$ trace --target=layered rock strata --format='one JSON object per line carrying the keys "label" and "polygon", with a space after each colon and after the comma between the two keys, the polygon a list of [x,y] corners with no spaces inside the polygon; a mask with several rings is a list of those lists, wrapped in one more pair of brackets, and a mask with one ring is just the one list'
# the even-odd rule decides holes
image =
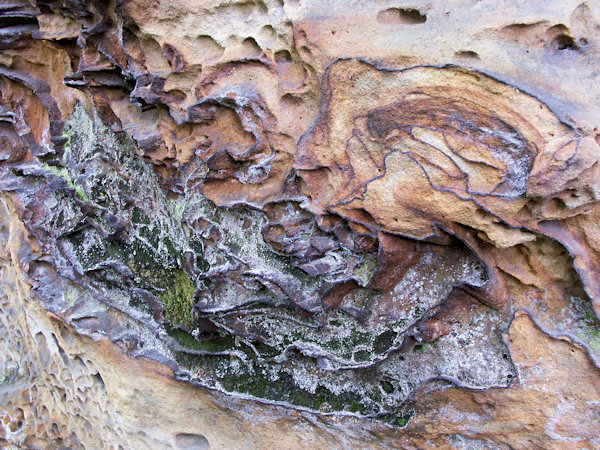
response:
{"label": "layered rock strata", "polygon": [[501,14],[495,2],[469,2],[408,6],[387,2],[344,5],[333,2],[79,2],[65,1],[4,2],[0,7],[0,154],[2,303],[0,376],[2,443],[26,447],[262,447],[277,444],[286,447],[590,447],[600,445],[600,285],[598,275],[600,244],[600,139],[597,83],[600,7],[594,3],[550,2],[547,7],[513,6]]}

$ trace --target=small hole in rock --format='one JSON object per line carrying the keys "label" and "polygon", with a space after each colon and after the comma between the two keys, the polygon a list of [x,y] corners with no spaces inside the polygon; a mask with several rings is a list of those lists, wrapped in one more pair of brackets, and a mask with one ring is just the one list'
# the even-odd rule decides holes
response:
{"label": "small hole in rock", "polygon": [[277,52],[276,52],[274,56],[277,63],[290,62],[292,61],[292,57],[289,51],[287,50],[282,50]]}
{"label": "small hole in rock", "polygon": [[176,445],[179,449],[192,450],[207,450],[210,448],[208,440],[204,436],[200,434],[194,434],[182,433],[176,435],[175,440]]}
{"label": "small hole in rock", "polygon": [[479,55],[475,52],[470,50],[462,50],[464,51],[459,51],[455,53],[455,57],[456,56],[460,58],[476,59],[480,59]]}
{"label": "small hole in rock", "polygon": [[377,16],[377,21],[380,23],[389,25],[400,24],[420,24],[425,23],[427,19],[426,15],[421,13],[419,10],[411,8],[390,8],[380,12]]}
{"label": "small hole in rock", "polygon": [[560,34],[553,40],[553,44],[557,50],[561,51],[562,50],[573,50],[577,48],[576,44],[572,37],[565,34]]}

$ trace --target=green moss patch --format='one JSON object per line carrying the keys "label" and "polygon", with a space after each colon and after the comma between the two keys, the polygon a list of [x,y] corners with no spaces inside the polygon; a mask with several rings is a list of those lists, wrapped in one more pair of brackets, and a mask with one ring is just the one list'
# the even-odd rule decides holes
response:
{"label": "green moss patch", "polygon": [[191,311],[194,305],[194,301],[195,287],[192,281],[189,277],[182,269],[173,271],[170,281],[171,287],[167,290],[159,295],[165,309],[164,315],[166,319],[170,321],[173,325],[183,325],[190,328],[192,324],[191,315]]}

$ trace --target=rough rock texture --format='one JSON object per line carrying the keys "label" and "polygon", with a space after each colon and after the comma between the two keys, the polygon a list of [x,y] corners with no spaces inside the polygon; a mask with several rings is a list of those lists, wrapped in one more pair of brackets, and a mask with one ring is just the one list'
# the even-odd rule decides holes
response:
{"label": "rough rock texture", "polygon": [[2,278],[0,329],[0,445],[21,447],[118,448],[427,448],[593,448],[600,445],[600,131],[600,2],[558,1],[528,3],[480,1],[416,2],[262,1],[15,1],[0,2],[0,263]]}

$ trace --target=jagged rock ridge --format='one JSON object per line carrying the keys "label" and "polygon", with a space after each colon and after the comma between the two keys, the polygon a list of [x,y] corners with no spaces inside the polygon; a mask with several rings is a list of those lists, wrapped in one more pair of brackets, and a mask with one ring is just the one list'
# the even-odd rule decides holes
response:
{"label": "jagged rock ridge", "polygon": [[[442,419],[436,439],[456,447],[477,439],[522,443],[533,436],[539,444],[565,439],[591,445],[598,442],[591,419],[578,421],[583,401],[594,408],[598,382],[600,287],[598,283],[598,177],[600,149],[591,94],[567,102],[563,88],[536,97],[514,86],[530,87],[530,74],[476,62],[491,51],[481,38],[481,50],[456,50],[452,59],[420,50],[401,58],[377,49],[366,62],[363,47],[350,45],[361,30],[375,37],[382,27],[397,27],[396,38],[412,32],[415,42],[428,37],[440,9],[358,7],[350,20],[308,4],[229,3],[192,6],[175,3],[36,2],[3,4],[0,63],[2,160],[0,182],[5,208],[5,250],[6,286],[26,285],[27,292],[5,302],[26,318],[47,311],[67,335],[115,343],[129,357],[146,358],[167,366],[173,378],[240,397],[290,406],[343,431],[341,439],[361,439],[350,431],[354,419],[375,431],[375,439],[406,439],[416,445],[428,436],[433,417],[473,396],[505,405],[490,421],[502,423],[504,411],[523,412],[511,402],[515,392],[538,398],[525,366],[534,358],[518,339],[537,339],[546,349],[558,345],[547,336],[567,340],[590,375],[578,381],[593,399],[578,397],[539,409],[541,432],[513,429],[513,437],[446,430]],[[493,40],[509,40],[508,54],[536,41],[533,60],[553,61],[565,54],[570,65],[597,61],[595,9],[585,4],[563,7],[574,27],[543,22],[496,25]],[[31,431],[47,412],[25,407],[19,397],[10,397],[5,418],[7,442],[40,445]],[[90,445],[97,438],[87,429],[94,412],[61,411],[62,415],[90,416],[81,423],[43,431],[60,445]],[[3,361],[7,392],[46,373],[13,356]],[[134,438],[163,445],[215,442],[188,428],[180,433],[164,428],[166,435]],[[89,360],[79,365],[98,395],[109,402],[101,408],[112,412],[101,366]],[[112,414],[105,422],[115,443],[131,442],[135,421]],[[16,355],[15,342],[36,320],[11,323],[8,315],[3,333],[7,354]],[[34,335],[55,349],[77,348],[53,331]],[[578,411],[558,432],[559,411]],[[541,69],[535,93],[545,93],[548,73]],[[569,83],[589,80],[591,71],[581,70]],[[72,356],[57,359],[74,373]],[[350,32],[346,25],[364,17],[358,29]],[[37,359],[49,358],[40,342]],[[42,382],[64,391],[59,380]],[[439,402],[434,413],[422,409]]]}

